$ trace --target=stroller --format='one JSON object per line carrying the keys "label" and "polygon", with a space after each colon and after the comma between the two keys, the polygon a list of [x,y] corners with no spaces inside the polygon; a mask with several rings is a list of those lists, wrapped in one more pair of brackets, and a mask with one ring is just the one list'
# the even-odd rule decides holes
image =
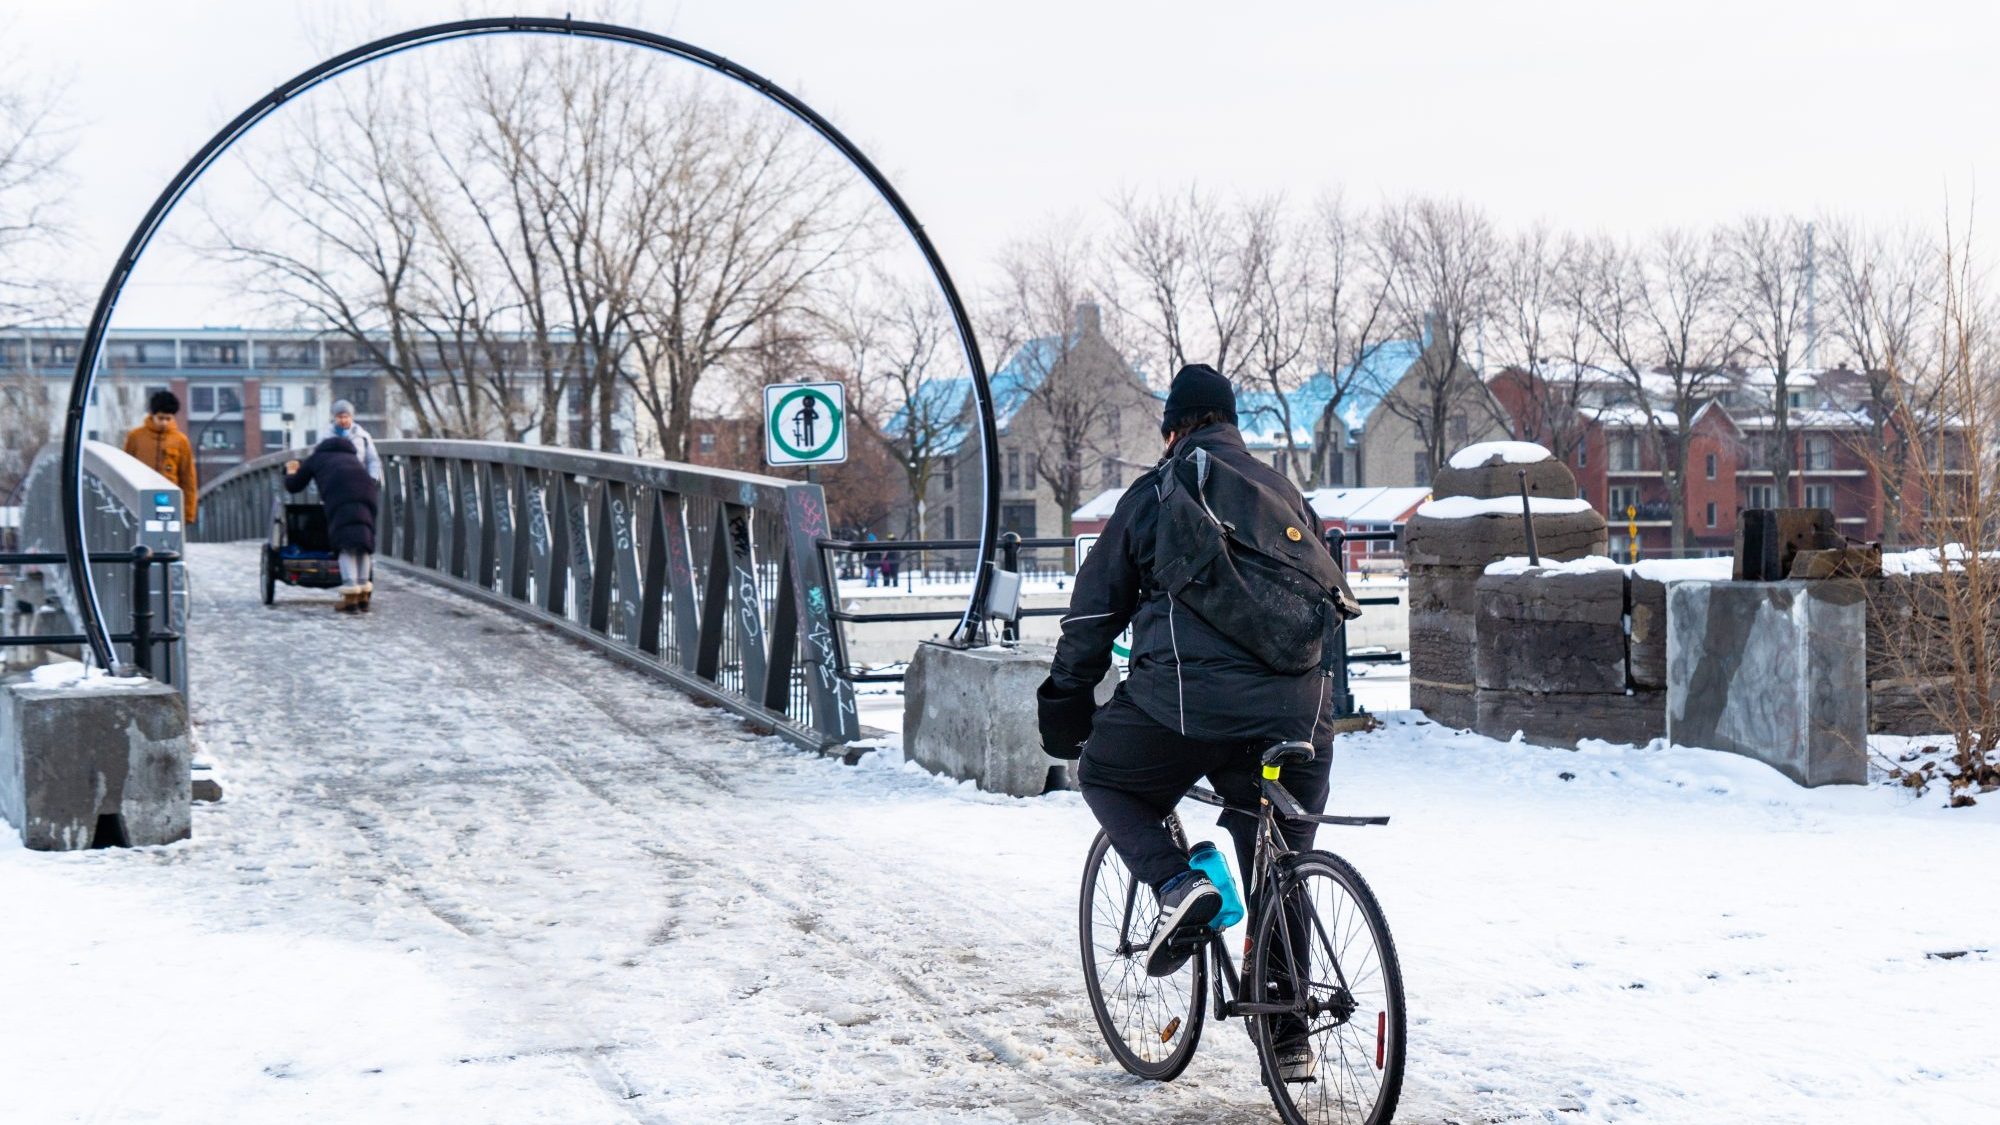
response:
{"label": "stroller", "polygon": [[263,545],[261,553],[261,580],[262,600],[266,606],[273,605],[277,583],[306,588],[335,589],[342,585],[337,554],[331,547],[324,508],[320,503],[287,503],[282,496],[273,499],[272,526],[269,541]]}

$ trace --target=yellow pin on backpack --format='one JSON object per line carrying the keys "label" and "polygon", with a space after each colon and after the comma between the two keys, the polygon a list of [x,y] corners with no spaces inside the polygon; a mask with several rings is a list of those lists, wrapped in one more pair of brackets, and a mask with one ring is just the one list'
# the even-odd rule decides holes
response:
{"label": "yellow pin on backpack", "polygon": [[1299,542],[1302,538],[1302,534],[1298,528],[1294,526],[1288,526],[1286,530],[1286,535],[1288,539],[1294,542]]}

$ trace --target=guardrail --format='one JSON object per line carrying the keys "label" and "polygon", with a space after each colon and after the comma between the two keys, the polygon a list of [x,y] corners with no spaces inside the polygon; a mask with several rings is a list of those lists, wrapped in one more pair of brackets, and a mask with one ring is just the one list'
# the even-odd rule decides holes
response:
{"label": "guardrail", "polygon": [[[182,493],[178,486],[115,446],[88,441],[82,449],[85,542],[96,547],[87,560],[106,623],[133,622],[132,630],[113,636],[118,657],[187,695],[186,642],[187,590],[182,551],[184,537]],[[20,552],[12,565],[40,567],[44,584],[74,631],[81,625],[76,586],[65,564],[59,448],[51,448],[38,457],[24,485]],[[79,631],[36,636],[34,644],[53,647],[89,643]]]}
{"label": "guardrail", "polygon": [[[857,667],[848,658],[847,626],[857,624],[958,620],[959,611],[909,611],[855,612],[836,604],[829,616],[833,619],[841,673],[850,683],[897,683],[905,678],[900,671],[872,671]],[[976,550],[977,541],[961,540],[864,541],[823,538],[815,544],[822,555],[851,555],[893,550],[912,555],[920,552]],[[1352,664],[1401,662],[1407,658],[1407,652],[1347,652],[1347,632],[1343,625],[1335,667],[1334,713],[1338,718],[1354,714],[1354,704],[1349,684],[1349,668]],[[1073,539],[1024,539],[1011,532],[1001,535],[998,569],[1019,571],[1022,552],[1034,550],[1073,549]],[[1400,543],[1400,531],[1348,532],[1336,527],[1325,534],[1335,559],[1347,559],[1346,544],[1356,542]],[[1022,608],[1018,618],[1060,616],[1068,613],[1067,605]],[[1403,600],[1397,596],[1358,596],[1361,606],[1397,605]],[[1018,623],[1010,621],[1005,624],[1001,640],[1018,640]],[[841,568],[822,564],[822,569],[833,573]]]}
{"label": "guardrail", "polygon": [[[566,633],[813,749],[828,749],[860,736],[852,686],[842,675],[831,588],[817,543],[829,528],[819,485],[623,456],[508,443],[439,440],[377,441],[385,473],[376,558]],[[203,488],[198,540],[223,541],[266,537],[285,462],[307,450],[268,455],[237,467]]]}

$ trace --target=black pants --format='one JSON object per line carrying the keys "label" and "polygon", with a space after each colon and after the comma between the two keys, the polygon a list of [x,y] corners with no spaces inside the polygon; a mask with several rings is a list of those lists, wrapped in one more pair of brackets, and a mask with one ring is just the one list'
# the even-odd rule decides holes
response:
{"label": "black pants", "polygon": [[[1156,890],[1171,877],[1188,869],[1186,855],[1176,846],[1163,822],[1190,787],[1206,775],[1215,791],[1232,802],[1254,806],[1260,794],[1261,752],[1270,742],[1213,742],[1186,737],[1156,722],[1120,694],[1097,712],[1080,763],[1079,781],[1082,794],[1129,870]],[[1310,812],[1322,812],[1328,798],[1331,757],[1328,746],[1321,746],[1313,764],[1286,767],[1281,782]],[[1239,871],[1248,879],[1254,852],[1256,821],[1251,817],[1225,810],[1218,822],[1235,840]],[[1314,826],[1280,826],[1285,839],[1295,850],[1311,846]]]}

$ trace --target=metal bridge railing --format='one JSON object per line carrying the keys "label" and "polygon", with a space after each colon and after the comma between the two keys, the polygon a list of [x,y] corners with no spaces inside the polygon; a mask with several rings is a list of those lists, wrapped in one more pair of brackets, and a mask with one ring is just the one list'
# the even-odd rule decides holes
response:
{"label": "metal bridge railing", "polygon": [[[799,744],[823,750],[860,736],[852,686],[843,678],[833,619],[834,593],[816,544],[829,530],[820,486],[730,471],[550,447],[476,441],[378,441],[385,475],[377,557],[512,612],[546,623],[766,726]],[[198,540],[223,541],[266,537],[285,462],[307,450],[268,455],[238,467],[203,488]]]}
{"label": "metal bridge railing", "polygon": [[[93,548],[87,560],[104,619],[112,629],[130,621],[131,629],[113,635],[118,661],[128,662],[186,695],[188,688],[186,653],[187,583],[182,559],[184,498],[178,486],[115,446],[89,441],[83,447],[84,539]],[[21,552],[0,560],[0,564],[36,568],[70,632],[51,632],[48,623],[37,620],[35,646],[61,647],[85,642],[78,629],[77,591],[62,555],[64,545],[60,447],[47,450],[36,460],[23,487]]]}

